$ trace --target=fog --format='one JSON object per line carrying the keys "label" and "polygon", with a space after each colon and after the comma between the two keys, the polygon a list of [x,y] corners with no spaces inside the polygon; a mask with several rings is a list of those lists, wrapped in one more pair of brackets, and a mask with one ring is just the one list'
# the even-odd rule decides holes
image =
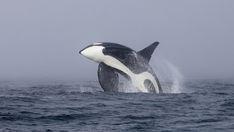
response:
{"label": "fog", "polygon": [[234,14],[234,0],[195,0],[191,1],[185,0],[110,0],[18,0],[0,0],[0,79],[64,79],[91,80],[96,79],[97,64],[90,61],[79,55],[78,51],[88,45],[94,42],[114,42],[126,45],[136,50],[140,50],[155,41],[161,42],[154,56],[154,61],[161,59],[165,59],[177,66],[186,78],[193,78],[197,79],[202,78],[234,78]]}

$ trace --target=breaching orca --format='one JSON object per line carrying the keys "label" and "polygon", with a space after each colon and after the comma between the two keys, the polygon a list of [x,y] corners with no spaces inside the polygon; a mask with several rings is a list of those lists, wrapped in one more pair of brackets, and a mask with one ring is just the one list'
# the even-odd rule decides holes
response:
{"label": "breaching orca", "polygon": [[141,51],[137,52],[125,46],[119,44],[113,43],[105,42],[103,43],[95,43],[91,45],[87,46],[87,47],[80,51],[80,54],[93,61],[99,63],[98,72],[98,76],[99,82],[104,91],[113,92],[118,92],[119,82],[119,75],[121,75],[128,79],[132,84],[135,87],[141,92],[149,93],[162,93],[162,89],[159,81],[155,73],[152,68],[149,64],[149,62],[154,51],[159,44],[159,42],[155,42]]}

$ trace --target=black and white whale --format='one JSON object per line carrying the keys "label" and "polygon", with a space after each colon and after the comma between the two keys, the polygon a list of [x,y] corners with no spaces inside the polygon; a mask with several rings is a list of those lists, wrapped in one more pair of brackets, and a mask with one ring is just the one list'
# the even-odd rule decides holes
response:
{"label": "black and white whale", "polygon": [[128,79],[132,84],[133,86],[137,88],[139,92],[152,93],[161,93],[163,92],[159,81],[155,73],[152,68],[149,64],[149,62],[154,51],[159,44],[159,42],[155,42],[141,51],[137,52],[125,46],[119,44],[113,43],[106,42],[102,43],[95,43],[88,46],[79,52],[80,54],[93,61],[99,63],[98,70],[98,76],[99,82],[104,91],[113,92],[118,92],[119,86],[119,75],[121,75]]}

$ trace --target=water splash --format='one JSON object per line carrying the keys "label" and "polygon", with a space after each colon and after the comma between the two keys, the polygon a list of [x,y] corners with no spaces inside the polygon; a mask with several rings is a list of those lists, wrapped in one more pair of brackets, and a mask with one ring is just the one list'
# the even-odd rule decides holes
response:
{"label": "water splash", "polygon": [[[157,58],[157,62],[154,60],[152,60],[152,64],[151,64],[157,75],[161,83],[164,93],[172,93],[176,94],[180,93],[184,93],[186,92],[184,88],[184,78],[182,74],[178,68],[173,64],[167,60],[166,59],[162,59],[158,60]],[[135,93],[139,92],[137,88],[136,88],[125,78],[121,76],[120,77],[120,87],[119,92],[130,93]]]}
{"label": "water splash", "polygon": [[157,60],[157,64],[156,62],[152,60],[153,65],[152,63],[153,68],[157,68],[155,70],[157,74],[162,86],[165,93],[184,93],[185,91],[183,84],[184,84],[184,78],[182,74],[178,68],[173,64],[167,60],[165,59],[160,59],[162,60]]}
{"label": "water splash", "polygon": [[[176,93],[174,94],[180,93],[184,93],[186,92],[183,85],[184,85],[184,78],[182,74],[176,66],[167,60],[165,59],[160,59],[162,60],[157,60],[157,62],[156,63],[153,59],[151,64],[155,71],[161,83],[164,93]],[[120,87],[119,91],[121,92],[128,93],[135,93],[139,92],[138,89],[133,86],[128,80],[123,77],[120,76]]]}
{"label": "water splash", "polygon": [[139,92],[138,89],[133,86],[130,81],[129,81],[125,78],[121,76],[120,77],[119,92],[128,93],[135,93]]}

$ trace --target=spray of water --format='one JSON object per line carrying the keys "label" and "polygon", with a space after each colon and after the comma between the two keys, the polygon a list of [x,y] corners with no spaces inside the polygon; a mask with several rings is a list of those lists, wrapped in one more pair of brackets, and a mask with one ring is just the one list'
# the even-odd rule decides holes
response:
{"label": "spray of water", "polygon": [[177,67],[173,64],[167,60],[165,59],[159,59],[161,60],[157,60],[157,62],[156,62],[152,60],[152,65],[155,70],[160,81],[163,89],[164,91],[164,93],[184,93],[185,91],[183,84],[184,84],[184,78],[183,76]]}
{"label": "spray of water", "polygon": [[[174,94],[180,93],[184,93],[185,91],[184,86],[183,88],[184,78],[183,76],[177,67],[173,64],[165,59],[161,59],[156,61],[152,60],[152,65],[161,83],[164,93],[176,93]],[[120,87],[119,91],[121,92],[128,93],[134,93],[139,92],[129,81],[122,77],[120,79]]]}
{"label": "spray of water", "polygon": [[119,86],[119,92],[130,93],[135,93],[139,92],[138,89],[133,86],[130,81],[129,81],[125,78],[121,76],[120,77],[120,82],[121,82]]}

